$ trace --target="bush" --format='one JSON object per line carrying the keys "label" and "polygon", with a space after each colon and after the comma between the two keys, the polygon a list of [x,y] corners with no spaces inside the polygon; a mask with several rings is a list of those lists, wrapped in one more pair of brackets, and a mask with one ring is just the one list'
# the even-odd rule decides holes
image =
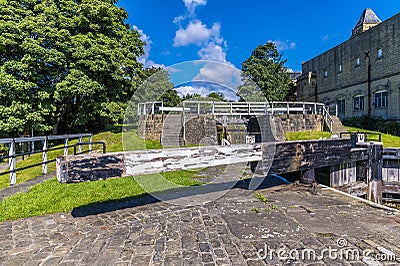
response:
{"label": "bush", "polygon": [[379,117],[374,117],[363,116],[359,117],[354,117],[343,119],[342,122],[345,126],[360,128],[367,130],[376,131],[393,135],[400,136],[400,122],[392,121],[385,121],[383,118]]}

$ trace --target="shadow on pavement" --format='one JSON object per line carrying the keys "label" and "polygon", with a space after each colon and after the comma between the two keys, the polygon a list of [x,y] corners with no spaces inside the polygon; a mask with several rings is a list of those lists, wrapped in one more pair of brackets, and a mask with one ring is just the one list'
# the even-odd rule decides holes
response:
{"label": "shadow on pavement", "polygon": [[[221,196],[232,189],[240,189],[249,190],[249,186],[254,178],[260,178],[260,177],[253,177],[253,178],[249,178],[235,182],[230,182],[206,184],[201,186],[188,187],[177,189],[172,189],[165,191],[154,193],[152,195],[146,194],[139,196],[101,202],[92,203],[88,205],[81,206],[73,209],[71,213],[73,217],[83,217],[125,209],[153,204],[162,201],[188,206],[193,205],[193,200],[205,199],[209,199],[212,193],[223,193]],[[282,185],[287,183],[273,176],[268,176],[261,178],[260,183],[256,190],[269,188]]]}

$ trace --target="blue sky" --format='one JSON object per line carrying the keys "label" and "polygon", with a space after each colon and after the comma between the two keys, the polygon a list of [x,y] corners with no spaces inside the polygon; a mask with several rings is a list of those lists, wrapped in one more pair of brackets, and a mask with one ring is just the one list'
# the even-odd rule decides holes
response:
{"label": "blue sky", "polygon": [[249,57],[251,53],[256,47],[269,41],[275,42],[279,51],[287,61],[286,66],[294,71],[301,71],[301,63],[308,60],[329,49],[347,40],[351,36],[351,31],[365,8],[372,8],[381,20],[385,20],[400,12],[400,0],[368,0],[304,1],[283,1],[249,0],[245,1],[229,0],[120,0],[118,4],[126,9],[129,15],[128,23],[137,29],[147,43],[146,54],[141,60],[148,66],[159,65],[167,67],[182,62],[201,59],[218,61],[241,69],[241,63]]}

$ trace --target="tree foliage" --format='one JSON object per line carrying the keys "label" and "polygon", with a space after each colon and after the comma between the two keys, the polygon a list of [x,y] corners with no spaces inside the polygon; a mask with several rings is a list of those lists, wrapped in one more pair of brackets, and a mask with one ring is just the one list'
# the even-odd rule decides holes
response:
{"label": "tree foliage", "polygon": [[[254,50],[249,58],[242,63],[242,73],[243,85],[238,88],[238,95],[243,97],[244,96],[252,97],[252,92],[258,92],[254,85],[246,78],[249,78],[257,84],[268,101],[283,101],[289,92],[292,82],[285,66],[286,60],[282,60],[282,55],[278,52],[274,43],[270,42],[259,46]],[[256,98],[259,98],[257,94]]]}
{"label": "tree foliage", "polygon": [[9,0],[0,5],[0,130],[1,134],[15,135],[25,133],[31,130],[42,133],[52,130],[52,133],[71,131],[93,130],[103,122],[116,122],[121,120],[123,112],[123,105],[132,94],[142,74],[142,65],[137,61],[137,57],[143,54],[143,44],[140,40],[138,33],[125,23],[128,16],[125,10],[116,6],[116,0],[41,0]]}
{"label": "tree foliage", "polygon": [[226,97],[222,94],[224,93],[218,92],[212,92],[208,94],[207,97],[217,101],[228,101],[224,98]]}

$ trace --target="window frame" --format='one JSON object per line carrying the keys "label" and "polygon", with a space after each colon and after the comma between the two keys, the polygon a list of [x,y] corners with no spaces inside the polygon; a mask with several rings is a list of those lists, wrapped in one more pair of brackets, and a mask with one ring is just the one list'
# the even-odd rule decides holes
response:
{"label": "window frame", "polygon": [[383,53],[382,48],[378,48],[380,49],[377,49],[377,59],[381,59],[383,55]]}
{"label": "window frame", "polygon": [[[364,111],[365,106],[364,101],[364,95],[360,94],[353,97],[353,111]],[[358,107],[356,107],[356,102],[357,100]]]}
{"label": "window frame", "polygon": [[338,113],[343,114],[345,113],[346,107],[346,103],[344,98],[340,98],[342,99],[338,99],[336,102],[337,108]]}
{"label": "window frame", "polygon": [[357,57],[356,60],[356,67],[360,67],[361,64],[360,57]]}
{"label": "window frame", "polygon": [[388,99],[387,90],[381,90],[374,93],[374,105],[376,109],[386,109],[388,106]]}

